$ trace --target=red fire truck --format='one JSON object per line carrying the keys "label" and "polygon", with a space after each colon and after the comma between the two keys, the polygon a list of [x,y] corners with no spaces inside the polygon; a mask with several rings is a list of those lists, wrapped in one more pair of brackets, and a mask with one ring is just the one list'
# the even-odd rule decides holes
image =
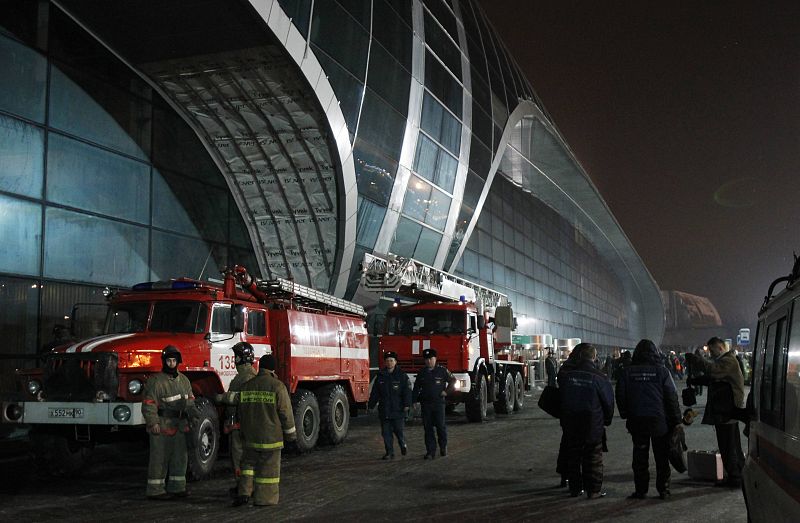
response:
{"label": "red fire truck", "polygon": [[298,434],[298,448],[303,451],[313,448],[319,439],[336,445],[346,438],[351,413],[368,399],[369,375],[368,338],[363,307],[284,279],[263,281],[252,278],[243,267],[226,268],[222,285],[183,278],[169,281],[137,284],[132,289],[109,294],[104,335],[57,348],[47,355],[42,368],[17,372],[24,399],[2,403],[2,422],[30,425],[37,456],[53,473],[68,474],[81,468],[96,442],[111,441],[133,426],[142,431],[141,394],[147,377],[161,370],[160,351],[167,345],[176,345],[182,352],[181,370],[190,380],[203,416],[191,431],[189,475],[196,480],[210,473],[219,449],[219,412],[210,399],[225,391],[236,373],[232,345],[244,340],[256,348],[256,358],[273,351],[279,363],[277,373],[291,393]]}
{"label": "red fire truck", "polygon": [[[522,408],[528,367],[522,353],[517,352],[511,343],[511,335],[514,325],[513,311],[505,295],[410,259],[390,255],[385,257],[366,254],[362,266],[362,286],[367,290],[398,295],[397,300],[387,313],[384,329],[379,342],[381,356],[389,350],[398,353],[398,364],[407,372],[414,373],[424,366],[422,351],[431,347],[438,352],[437,362],[450,370],[456,378],[455,390],[447,396],[450,408],[463,401],[468,421],[479,422],[486,419],[488,402],[493,402],[496,412],[509,413]],[[412,298],[417,304],[400,304],[400,296]]]}

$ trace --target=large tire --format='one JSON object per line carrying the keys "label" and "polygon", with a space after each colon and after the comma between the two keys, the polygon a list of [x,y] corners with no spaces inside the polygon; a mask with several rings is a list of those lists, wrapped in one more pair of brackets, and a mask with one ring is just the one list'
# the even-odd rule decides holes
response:
{"label": "large tire", "polygon": [[36,460],[37,470],[46,475],[65,478],[78,476],[88,465],[93,452],[93,446],[82,443],[58,434],[34,431],[31,435],[31,439]]}
{"label": "large tire", "polygon": [[498,400],[494,402],[495,413],[508,414],[513,412],[515,391],[514,378],[510,372],[506,372],[504,384],[503,388],[499,394]]}
{"label": "large tire", "polygon": [[292,397],[292,404],[295,421],[297,439],[296,444],[298,452],[305,452],[309,451],[315,447],[319,438],[320,432],[320,409],[316,396],[309,390],[298,388]]}
{"label": "large tire", "polygon": [[188,481],[197,481],[210,476],[218,455],[220,443],[219,419],[217,410],[207,398],[196,398],[195,403],[200,412],[199,419],[191,423],[190,432],[186,435],[187,439],[188,455],[187,477]]}
{"label": "large tire", "polygon": [[341,384],[333,384],[323,387],[317,391],[317,396],[319,403],[321,423],[320,432],[320,437],[323,442],[327,444],[334,445],[340,444],[346,438],[349,427],[350,413],[349,400],[344,388]]}
{"label": "large tire", "polygon": [[515,374],[514,382],[515,384],[514,411],[519,411],[523,408],[524,400],[524,389],[525,391],[523,375],[521,371]]}
{"label": "large tire", "polygon": [[486,378],[484,374],[480,374],[474,385],[475,389],[469,395],[465,403],[465,410],[466,416],[469,422],[482,422],[487,419],[488,396]]}

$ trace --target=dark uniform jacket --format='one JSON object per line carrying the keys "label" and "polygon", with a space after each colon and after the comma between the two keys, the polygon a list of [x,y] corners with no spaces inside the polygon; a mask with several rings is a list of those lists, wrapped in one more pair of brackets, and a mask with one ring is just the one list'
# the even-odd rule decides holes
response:
{"label": "dark uniform jacket", "polygon": [[455,377],[444,367],[437,365],[432,369],[425,367],[418,372],[414,385],[412,396],[414,402],[419,402],[424,405],[443,405],[445,402],[445,398],[441,393],[445,391],[455,383]]}
{"label": "dark uniform jacket", "polygon": [[556,362],[554,356],[548,356],[545,360],[545,366],[546,378],[549,385],[556,385]]}
{"label": "dark uniform jacket", "polygon": [[616,386],[616,402],[621,417],[627,420],[626,427],[630,433],[643,433],[653,436],[661,436],[680,423],[681,417],[676,388],[668,369],[661,365],[660,352],[654,344],[648,344],[635,352],[631,364],[622,371]]}
{"label": "dark uniform jacket", "polygon": [[373,408],[377,403],[379,411],[379,415],[381,419],[397,419],[404,418],[405,414],[405,408],[410,408],[411,404],[411,391],[410,380],[406,374],[397,365],[392,373],[385,368],[381,369],[376,378],[369,399],[368,408]]}
{"label": "dark uniform jacket", "polygon": [[609,381],[603,372],[597,369],[592,361],[586,360],[578,360],[572,365],[564,365],[558,376],[558,384],[560,393],[561,411],[561,426],[566,430],[583,433],[587,443],[599,443],[602,439],[605,426],[610,425],[613,418],[614,408],[614,392]]}
{"label": "dark uniform jacket", "polygon": [[275,376],[274,372],[262,368],[256,377],[244,384],[239,394],[238,416],[245,447],[260,450],[272,450],[284,448],[284,440],[291,441],[296,440],[296,431],[290,398],[285,385]]}
{"label": "dark uniform jacket", "polygon": [[189,419],[193,419],[199,416],[194,400],[191,384],[188,378],[179,371],[175,377],[162,372],[150,376],[146,381],[143,392],[143,401],[141,409],[148,431],[155,425],[159,423],[161,434],[169,436],[181,432],[189,432]]}

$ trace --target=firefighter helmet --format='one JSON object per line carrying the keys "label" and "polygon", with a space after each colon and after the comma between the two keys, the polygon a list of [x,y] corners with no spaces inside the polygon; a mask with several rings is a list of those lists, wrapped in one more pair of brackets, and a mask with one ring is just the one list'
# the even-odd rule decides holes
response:
{"label": "firefighter helmet", "polygon": [[182,363],[182,357],[180,352],[178,348],[172,345],[167,345],[162,351],[161,360],[166,367],[166,360],[169,358],[175,358],[178,364]]}
{"label": "firefighter helmet", "polygon": [[254,349],[252,345],[246,342],[239,342],[231,348],[235,355],[235,363],[238,365],[246,363],[251,364],[255,361]]}

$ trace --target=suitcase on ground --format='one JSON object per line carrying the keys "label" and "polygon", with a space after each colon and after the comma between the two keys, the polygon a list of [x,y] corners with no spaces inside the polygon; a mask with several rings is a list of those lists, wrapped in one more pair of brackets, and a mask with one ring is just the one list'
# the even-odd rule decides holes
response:
{"label": "suitcase on ground", "polygon": [[687,452],[688,477],[698,480],[722,481],[724,476],[724,470],[721,455],[716,451],[705,451],[691,450]]}

